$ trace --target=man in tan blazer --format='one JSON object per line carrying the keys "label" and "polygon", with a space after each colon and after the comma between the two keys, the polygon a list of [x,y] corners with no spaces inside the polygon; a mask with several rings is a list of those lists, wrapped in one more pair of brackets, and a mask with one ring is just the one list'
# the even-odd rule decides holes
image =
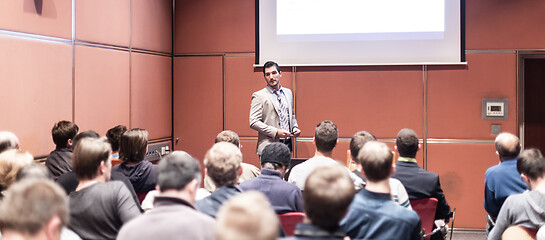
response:
{"label": "man in tan blazer", "polygon": [[253,93],[252,96],[251,106],[249,119],[250,127],[258,132],[257,154],[260,155],[265,146],[272,142],[281,142],[286,144],[292,151],[292,142],[294,137],[298,137],[301,132],[298,127],[293,108],[293,95],[290,89],[282,87],[280,83],[281,76],[281,72],[277,63],[269,61],[264,64],[263,70],[264,76],[267,86],[260,90]]}

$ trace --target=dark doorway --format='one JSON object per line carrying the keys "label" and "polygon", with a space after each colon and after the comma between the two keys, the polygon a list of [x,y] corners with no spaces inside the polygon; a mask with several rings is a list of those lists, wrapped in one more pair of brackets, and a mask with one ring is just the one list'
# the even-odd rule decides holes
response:
{"label": "dark doorway", "polygon": [[519,98],[521,102],[520,111],[521,122],[519,122],[523,147],[526,148],[534,147],[539,148],[543,153],[545,150],[545,55],[541,54],[531,54],[527,55],[521,55],[521,79],[520,92],[521,94]]}

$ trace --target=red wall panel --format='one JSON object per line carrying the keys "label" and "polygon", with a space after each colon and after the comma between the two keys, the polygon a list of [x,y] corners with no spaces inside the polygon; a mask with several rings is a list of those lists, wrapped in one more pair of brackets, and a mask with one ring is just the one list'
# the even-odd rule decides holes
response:
{"label": "red wall panel", "polygon": [[[461,67],[430,67],[428,74],[428,138],[478,139],[492,139],[496,137],[491,134],[491,124],[502,124],[502,130],[516,133],[516,116],[517,112],[516,87],[516,54],[467,54],[467,60],[469,65],[465,68]],[[482,120],[482,98],[509,98],[508,120]]]}
{"label": "red wall panel", "polygon": [[50,131],[55,122],[62,120],[72,120],[72,82],[71,67],[72,61],[71,57],[72,51],[70,45],[0,37],[0,95],[2,99],[0,106],[3,113],[0,119],[0,131],[12,131],[17,135],[20,141],[22,150],[29,151],[35,156],[43,156],[48,154],[54,147]]}
{"label": "red wall panel", "polygon": [[146,54],[132,53],[131,58],[131,102],[130,106],[131,112],[131,127],[136,127],[148,129],[150,139],[170,137],[172,133],[172,90],[171,57],[166,57]]}
{"label": "red wall panel", "polygon": [[150,50],[168,53],[172,52],[172,0],[131,0],[131,46],[134,48]]}
{"label": "red wall panel", "polygon": [[129,95],[130,91],[129,84],[129,52],[105,49],[76,46],[75,51],[75,123],[80,127],[80,131],[93,130],[102,135],[109,129],[119,124],[129,127],[129,106],[130,100]]}
{"label": "red wall panel", "polygon": [[129,33],[130,29],[129,25],[130,15],[130,0],[118,0],[114,1],[104,0],[77,0],[75,8],[75,34],[77,40],[115,45],[129,47]]}

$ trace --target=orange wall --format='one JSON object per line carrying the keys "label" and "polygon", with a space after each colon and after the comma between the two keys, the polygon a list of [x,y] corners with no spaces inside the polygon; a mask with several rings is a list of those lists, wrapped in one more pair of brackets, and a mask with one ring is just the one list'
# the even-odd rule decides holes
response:
{"label": "orange wall", "polygon": [[41,9],[35,6],[35,1],[0,1],[0,90],[2,115],[0,119],[0,129],[14,132],[20,139],[22,149],[31,152],[35,157],[44,156],[54,149],[50,131],[55,122],[63,119],[74,121],[82,131],[94,130],[103,135],[110,128],[118,124],[149,129],[150,140],[163,140],[172,136],[172,0],[123,0],[115,1],[101,0],[85,1],[43,0]]}
{"label": "orange wall", "polygon": [[[322,120],[331,119],[339,126],[341,141],[333,154],[337,160],[345,161],[349,138],[354,132],[365,129],[372,132],[383,141],[389,141],[395,137],[398,130],[405,127],[413,128],[426,143],[417,156],[418,163],[439,174],[449,204],[457,209],[455,228],[484,228],[486,214],[483,208],[484,173],[487,168],[497,163],[490,124],[501,124],[502,130],[517,133],[517,91],[517,52],[521,50],[545,48],[545,33],[543,29],[545,2],[528,0],[499,2],[491,0],[466,1],[466,66],[362,67],[300,67],[283,69],[282,84],[296,91],[296,111],[303,138],[297,144],[297,157],[313,156],[314,150],[311,139],[315,125]],[[184,104],[182,109],[175,103],[177,113],[173,119],[184,123],[174,125],[174,137],[181,140],[174,148],[186,150],[201,160],[215,134],[222,129],[235,130],[242,138],[244,161],[258,165],[258,160],[255,154],[256,132],[248,127],[248,117],[251,93],[265,86],[260,69],[253,69],[255,52],[254,41],[254,0],[199,1],[175,0],[175,60],[174,85],[183,86],[189,83],[191,91],[175,88],[175,94],[190,94],[194,102]],[[502,121],[481,120],[481,98],[509,98],[509,120]],[[207,104],[195,103],[197,98]],[[194,86],[196,80],[204,86]]]}

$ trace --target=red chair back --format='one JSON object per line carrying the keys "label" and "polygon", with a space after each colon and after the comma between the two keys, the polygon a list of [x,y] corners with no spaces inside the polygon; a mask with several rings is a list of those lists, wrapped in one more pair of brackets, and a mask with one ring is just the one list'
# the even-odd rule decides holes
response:
{"label": "red chair back", "polygon": [[288,213],[280,214],[278,216],[280,223],[286,234],[286,236],[294,236],[294,232],[297,224],[303,221],[305,214],[300,212],[292,212]]}
{"label": "red chair back", "polygon": [[434,198],[427,198],[425,199],[410,200],[411,207],[419,216],[421,220],[422,227],[426,234],[432,232],[434,228],[434,224],[435,216],[438,200]]}

